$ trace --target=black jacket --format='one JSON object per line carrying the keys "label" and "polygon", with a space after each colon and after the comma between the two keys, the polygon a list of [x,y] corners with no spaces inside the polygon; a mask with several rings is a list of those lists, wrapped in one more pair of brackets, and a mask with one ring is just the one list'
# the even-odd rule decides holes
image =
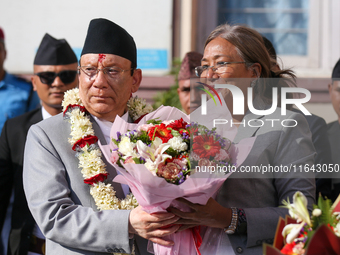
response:
{"label": "black jacket", "polygon": [[42,115],[41,108],[39,108],[14,118],[7,120],[2,130],[0,141],[0,229],[2,229],[12,189],[14,189],[14,198],[11,223],[11,228],[8,245],[8,250],[7,254],[27,255],[31,236],[35,223],[35,222],[28,208],[26,199],[23,188],[23,182],[22,178],[24,149],[28,130],[34,124],[42,120]]}

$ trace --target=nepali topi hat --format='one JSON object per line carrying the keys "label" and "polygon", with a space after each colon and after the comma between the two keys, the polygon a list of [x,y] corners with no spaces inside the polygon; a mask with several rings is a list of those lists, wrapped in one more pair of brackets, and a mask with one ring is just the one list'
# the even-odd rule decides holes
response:
{"label": "nepali topi hat", "polygon": [[200,53],[196,52],[187,52],[182,62],[180,70],[178,76],[178,80],[184,80],[196,77],[195,72],[195,67],[200,66],[201,64],[201,60],[203,57],[204,56]]}
{"label": "nepali topi hat", "polygon": [[339,80],[340,78],[340,58],[337,63],[335,65],[332,72],[332,79],[334,79]]}
{"label": "nepali topi hat", "polygon": [[4,33],[2,28],[0,26],[0,42],[4,43],[5,38]]}
{"label": "nepali topi hat", "polygon": [[113,54],[127,59],[132,62],[132,67],[137,67],[137,54],[136,45],[132,36],[124,29],[118,25],[113,22],[102,18],[91,20],[88,29],[87,34],[81,56],[85,54]]}
{"label": "nepali topi hat", "polygon": [[77,61],[77,58],[74,52],[68,43],[65,39],[56,39],[48,34],[46,33],[43,38],[41,42],[35,57],[34,61],[34,65],[66,65],[78,62]]}

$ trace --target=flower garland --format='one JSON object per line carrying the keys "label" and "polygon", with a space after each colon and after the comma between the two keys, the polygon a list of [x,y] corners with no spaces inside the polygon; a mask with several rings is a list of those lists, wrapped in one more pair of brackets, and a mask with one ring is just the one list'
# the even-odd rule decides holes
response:
{"label": "flower garland", "polygon": [[[71,136],[68,140],[71,145],[73,150],[77,151],[76,155],[79,160],[79,167],[84,179],[84,183],[91,185],[90,189],[90,193],[94,199],[97,207],[100,210],[130,210],[138,206],[138,202],[132,194],[127,195],[124,200],[120,200],[116,197],[115,192],[111,184],[105,184],[104,182],[107,178],[108,175],[105,164],[102,159],[102,154],[97,144],[98,139],[95,135],[89,115],[82,102],[79,96],[79,89],[76,88],[65,92],[64,99],[62,103],[63,109],[64,119],[71,123]],[[135,97],[131,97],[127,103],[129,115],[131,116],[134,121],[137,121],[145,115],[153,110],[151,104],[146,104],[145,100]]]}

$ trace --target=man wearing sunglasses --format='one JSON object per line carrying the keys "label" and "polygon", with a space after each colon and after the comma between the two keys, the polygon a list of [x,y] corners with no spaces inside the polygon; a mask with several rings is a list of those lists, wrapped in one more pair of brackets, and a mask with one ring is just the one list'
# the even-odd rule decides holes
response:
{"label": "man wearing sunglasses", "polygon": [[3,222],[3,217],[12,188],[14,188],[14,200],[13,205],[11,230],[8,243],[8,250],[7,254],[25,254],[29,255],[44,254],[45,244],[45,238],[36,224],[28,208],[22,185],[23,157],[25,143],[28,130],[30,126],[42,120],[58,114],[62,112],[62,108],[61,104],[66,90],[74,88],[78,85],[77,62],[77,58],[67,41],[63,39],[58,40],[45,33],[37,52],[34,61],[34,75],[31,79],[35,90],[40,98],[42,107],[7,121],[4,126],[0,139],[0,195],[0,223]]}

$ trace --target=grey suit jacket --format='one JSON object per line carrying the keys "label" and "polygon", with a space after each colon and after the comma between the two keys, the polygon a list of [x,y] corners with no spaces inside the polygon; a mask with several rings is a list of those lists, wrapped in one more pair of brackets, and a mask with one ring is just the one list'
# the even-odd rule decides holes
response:
{"label": "grey suit jacket", "polygon": [[[309,210],[311,211],[313,203],[315,203],[315,182],[313,173],[299,173],[299,166],[306,164],[313,165],[315,152],[312,142],[310,130],[304,116],[298,113],[287,111],[287,116],[281,116],[279,107],[273,114],[266,116],[260,116],[252,114],[248,111],[243,120],[246,127],[243,124],[239,126],[234,142],[237,142],[244,138],[256,136],[254,145],[248,156],[241,166],[238,167],[238,172],[233,173],[224,183],[217,197],[217,201],[222,205],[226,207],[244,208],[247,220],[247,234],[236,234],[228,236],[233,247],[235,254],[262,254],[262,243],[272,243],[274,236],[279,216],[285,217],[288,213],[287,209],[278,207],[282,204],[282,200],[287,200],[288,196],[291,202],[292,197],[296,191],[300,191],[307,197]],[[291,172],[284,173],[281,171],[263,174],[262,173],[248,172],[240,173],[241,168],[248,171],[254,166],[270,166],[285,166],[290,167],[292,164]],[[294,119],[299,124],[295,127],[283,127],[280,122],[287,119],[291,121],[284,121],[284,126],[291,126],[295,125]],[[293,173],[294,166],[297,167],[297,172]],[[278,121],[272,122],[273,118]]]}
{"label": "grey suit jacket", "polygon": [[[130,253],[132,240],[129,239],[128,226],[129,210],[117,210],[98,211],[88,185],[84,183],[75,153],[68,142],[70,135],[70,124],[63,120],[63,115],[59,114],[35,125],[29,130],[25,151],[23,176],[24,182],[24,188],[30,210],[37,223],[47,239],[46,246],[47,254],[65,255],[82,254],[102,254],[116,252]],[[107,143],[97,123],[91,119],[95,133],[103,145]],[[146,240],[137,236],[137,242],[143,246],[137,246],[137,254],[146,254]],[[109,174],[107,182],[111,182],[116,175],[116,170],[103,158]],[[112,183],[118,197],[122,198],[124,195],[120,184]]]}

